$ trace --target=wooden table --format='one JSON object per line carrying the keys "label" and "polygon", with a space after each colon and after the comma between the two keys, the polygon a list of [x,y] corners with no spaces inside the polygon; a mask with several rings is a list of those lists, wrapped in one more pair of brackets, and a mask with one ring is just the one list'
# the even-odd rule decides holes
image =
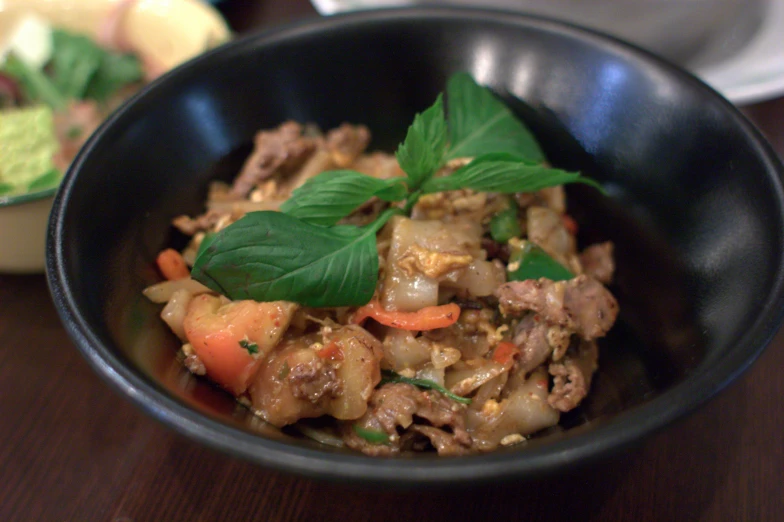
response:
{"label": "wooden table", "polygon": [[[486,487],[476,491],[367,491],[284,476],[226,456],[197,445],[148,418],[99,379],[87,365],[61,327],[42,275],[0,277],[0,521],[115,521],[344,520],[348,521],[463,520],[611,520],[636,521],[783,521],[784,441],[784,409],[779,402],[784,395],[784,329],[779,333],[759,361],[731,387],[691,417],[651,438],[621,465],[543,483]],[[316,14],[306,0],[236,0],[224,5],[227,17],[239,31]],[[762,130],[784,156],[784,97],[743,109]]]}

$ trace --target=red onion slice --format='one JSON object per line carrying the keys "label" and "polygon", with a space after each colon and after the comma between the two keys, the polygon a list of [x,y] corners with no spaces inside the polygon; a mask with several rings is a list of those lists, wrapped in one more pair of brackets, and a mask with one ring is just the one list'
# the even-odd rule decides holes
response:
{"label": "red onion slice", "polygon": [[101,23],[98,34],[98,43],[103,46],[125,52],[132,52],[131,48],[120,30],[121,23],[126,13],[138,0],[119,0],[111,7],[107,16]]}
{"label": "red onion slice", "polygon": [[0,106],[7,104],[11,106],[15,106],[19,104],[21,100],[21,92],[17,80],[11,76],[4,73],[0,72]]}

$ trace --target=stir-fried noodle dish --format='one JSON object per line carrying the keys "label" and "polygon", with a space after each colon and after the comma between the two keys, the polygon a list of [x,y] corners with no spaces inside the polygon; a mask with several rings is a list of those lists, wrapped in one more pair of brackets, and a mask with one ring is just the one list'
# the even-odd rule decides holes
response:
{"label": "stir-fried noodle dish", "polygon": [[577,225],[568,212],[563,184],[578,182],[602,189],[589,178],[550,166],[534,136],[495,94],[462,72],[448,80],[445,93],[415,118],[395,153],[369,152],[370,132],[364,125],[344,124],[325,133],[312,125],[289,121],[256,135],[253,151],[232,184],[213,182],[203,215],[177,217],[172,225],[192,239],[182,252],[166,248],[156,260],[165,281],[144,289],[147,298],[163,305],[161,316],[182,343],[181,360],[188,371],[215,382],[268,423],[333,446],[343,446],[374,456],[433,451],[444,456],[483,452],[524,442],[531,435],[559,424],[561,413],[575,409],[589,392],[598,359],[597,340],[606,335],[618,316],[618,302],[606,287],[614,273],[613,245],[605,242],[577,250]]}

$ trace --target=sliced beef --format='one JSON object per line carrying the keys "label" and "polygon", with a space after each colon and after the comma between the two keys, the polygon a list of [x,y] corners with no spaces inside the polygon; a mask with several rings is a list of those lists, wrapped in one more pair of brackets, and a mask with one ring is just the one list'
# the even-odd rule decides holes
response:
{"label": "sliced beef", "polygon": [[386,432],[391,433],[399,426],[406,428],[412,424],[414,415],[426,419],[435,427],[450,426],[457,429],[462,428],[461,406],[457,403],[436,392],[424,391],[408,384],[400,383],[393,383],[385,385],[376,391],[370,401],[371,409],[370,415],[374,415]]}
{"label": "sliced beef", "polygon": [[381,179],[387,179],[395,177],[404,177],[406,174],[400,167],[394,155],[377,151],[371,153],[360,155],[351,166],[352,169],[373,177]]}
{"label": "sliced beef", "polygon": [[345,168],[351,165],[366,149],[370,141],[371,135],[369,129],[362,125],[353,125],[344,123],[338,127],[329,131],[326,137],[326,146],[330,153],[335,164],[341,168]]}
{"label": "sliced beef", "polygon": [[298,123],[290,121],[281,124],[276,130],[264,130],[256,134],[254,141],[254,149],[233,184],[232,193],[243,198],[261,181],[277,173],[288,174],[293,172],[300,168],[316,149],[318,143],[317,138],[303,135],[303,127]]}
{"label": "sliced beef", "polygon": [[376,390],[371,397],[368,409],[364,416],[356,422],[357,426],[367,430],[387,433],[389,437],[389,444],[375,444],[358,435],[350,422],[344,425],[343,434],[345,443],[350,447],[370,455],[382,455],[398,453],[412,437],[401,437],[397,429],[408,430],[414,425],[427,426],[440,429],[440,433],[422,429],[413,430],[429,438],[437,450],[454,452],[458,446],[468,449],[471,444],[470,436],[465,430],[463,417],[464,407],[436,392],[420,390],[412,385],[400,383],[389,383]]}
{"label": "sliced beef", "polygon": [[421,440],[417,441],[418,435],[426,437],[429,444],[436,449],[440,456],[454,456],[467,454],[470,450],[472,441],[470,435],[465,431],[460,431],[454,434],[439,428],[431,426],[414,424],[409,428],[409,432],[401,438],[401,443],[403,447],[407,447],[410,443],[413,449],[421,449],[417,447],[422,445]]}
{"label": "sliced beef", "polygon": [[210,210],[202,214],[193,218],[186,215],[182,215],[177,217],[172,220],[172,225],[186,235],[192,236],[199,232],[210,230],[221,218],[224,215],[218,211]]}
{"label": "sliced beef", "polygon": [[609,241],[607,242],[595,244],[588,247],[580,254],[580,260],[583,267],[584,273],[594,278],[603,283],[608,284],[612,281],[615,269],[615,264],[613,256],[614,244]]}
{"label": "sliced beef", "polygon": [[518,323],[513,340],[514,344],[520,349],[520,355],[517,362],[517,368],[527,373],[544,363],[550,358],[554,360],[560,359],[569,347],[572,332],[562,327],[548,324],[535,314],[528,314]]}
{"label": "sliced beef", "polygon": [[552,352],[552,348],[549,344],[546,336],[548,327],[545,323],[536,320],[535,314],[529,314],[522,319],[515,329],[515,335],[513,339],[514,344],[520,349],[520,355],[517,362],[518,368],[524,372],[529,372],[546,361]]}
{"label": "sliced beef", "polygon": [[553,386],[548,397],[548,403],[554,408],[564,412],[568,412],[577,406],[586,396],[590,387],[592,377],[597,368],[598,350],[596,343],[584,341],[574,353],[568,352],[562,361],[550,364],[549,372],[553,377]]}
{"label": "sliced beef", "polygon": [[321,360],[317,359],[313,359],[305,363],[298,364],[291,368],[289,373],[287,379],[290,384],[293,396],[299,399],[305,399],[315,404],[323,397],[338,397],[341,387],[333,366],[327,365]]}
{"label": "sliced beef", "polygon": [[584,274],[570,280],[554,282],[548,279],[515,281],[502,284],[496,292],[502,314],[519,316],[530,311],[535,312],[547,323],[565,328],[579,335],[582,339],[591,340],[604,336],[615,322],[619,309],[616,299],[604,286],[595,279]]}
{"label": "sliced beef", "polygon": [[[271,425],[281,427],[305,418],[313,418],[328,415],[340,420],[352,420],[361,418],[366,412],[369,400],[381,378],[379,366],[381,348],[380,343],[361,327],[351,325],[338,327],[330,332],[312,333],[285,339],[267,356],[254,378],[249,390],[252,409]],[[321,352],[328,349],[328,353]]]}

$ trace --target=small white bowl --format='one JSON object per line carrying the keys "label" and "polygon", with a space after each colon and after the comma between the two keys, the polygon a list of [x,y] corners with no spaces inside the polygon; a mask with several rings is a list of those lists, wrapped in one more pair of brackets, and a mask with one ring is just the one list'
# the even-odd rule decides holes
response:
{"label": "small white bowl", "polygon": [[[138,53],[150,58],[165,71],[229,39],[231,34],[227,24],[216,9],[198,0],[0,0],[0,31],[9,26],[14,18],[26,12],[40,14],[54,25],[94,37],[98,36],[102,23],[124,3],[128,2],[119,23],[124,42]],[[43,273],[45,241],[48,218],[56,188],[43,191],[0,198],[0,273]]]}

